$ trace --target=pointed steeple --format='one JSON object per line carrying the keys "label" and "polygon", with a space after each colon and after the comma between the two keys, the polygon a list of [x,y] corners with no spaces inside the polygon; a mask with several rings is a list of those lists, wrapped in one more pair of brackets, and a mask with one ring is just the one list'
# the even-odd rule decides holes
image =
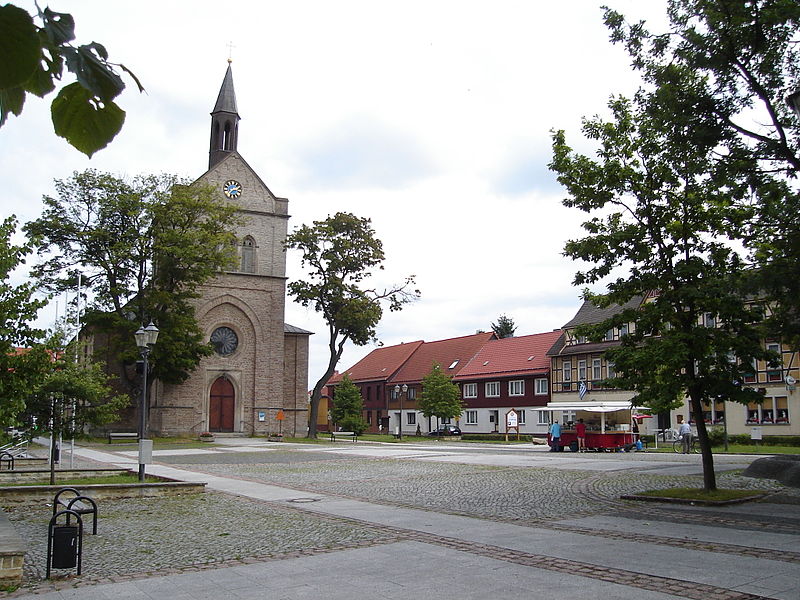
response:
{"label": "pointed steeple", "polygon": [[238,123],[240,119],[237,109],[235,93],[233,84],[232,71],[229,58],[229,63],[216,103],[212,112],[210,151],[209,156],[209,169],[220,161],[227,155],[237,150],[238,134]]}

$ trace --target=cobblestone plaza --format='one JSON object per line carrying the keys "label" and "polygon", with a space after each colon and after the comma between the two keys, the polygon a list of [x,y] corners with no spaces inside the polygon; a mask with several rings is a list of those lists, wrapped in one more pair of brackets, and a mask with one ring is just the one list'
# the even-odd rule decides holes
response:
{"label": "cobblestone plaza", "polygon": [[[279,444],[160,455],[156,459],[163,468],[239,482],[292,490],[295,496],[287,501],[266,501],[218,491],[167,498],[110,500],[101,504],[99,536],[84,536],[84,574],[79,577],[63,576],[53,582],[44,582],[46,530],[50,507],[11,507],[8,515],[29,545],[25,585],[12,596],[90,586],[243,565],[361,550],[373,553],[380,547],[402,543],[447,544],[458,551],[485,557],[557,572],[571,572],[584,566],[573,560],[547,556],[546,547],[527,542],[512,550],[466,540],[465,536],[427,533],[393,520],[362,518],[323,508],[322,497],[334,502],[362,502],[401,515],[409,509],[434,522],[470,523],[522,526],[524,531],[577,534],[614,543],[658,545],[666,548],[699,550],[737,558],[774,559],[775,549],[748,544],[748,537],[767,530],[798,542],[800,531],[800,493],[770,480],[741,477],[737,463],[719,471],[719,486],[770,491],[769,503],[787,507],[787,517],[778,522],[756,510],[644,504],[621,500],[619,496],[655,488],[701,485],[700,472],[687,473],[685,467],[665,462],[663,468],[650,462],[635,464],[639,456],[593,456],[574,466],[565,458],[540,454],[534,464],[524,464],[534,452],[528,448],[502,452],[470,448],[444,453],[409,450],[405,456],[367,452],[360,442],[357,449]],[[681,535],[687,525],[735,533],[736,540],[702,539]],[[800,576],[800,554],[796,543],[781,553],[780,563]],[[725,593],[724,585],[705,590],[732,599],[760,596]],[[633,586],[642,589],[656,589],[663,584],[651,576]],[[606,581],[623,582],[627,573],[611,571]],[[461,458],[459,452],[468,452],[473,459]],[[610,569],[596,564],[590,569]]]}

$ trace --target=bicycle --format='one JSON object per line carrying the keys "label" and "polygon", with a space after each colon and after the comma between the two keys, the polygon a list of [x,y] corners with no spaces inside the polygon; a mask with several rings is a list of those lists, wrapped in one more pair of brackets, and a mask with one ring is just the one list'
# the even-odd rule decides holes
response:
{"label": "bicycle", "polygon": [[[682,441],[680,437],[673,442],[673,451],[676,453],[683,453],[683,445]],[[693,437],[691,441],[691,445],[690,450],[691,453],[700,453],[699,443],[697,437]]]}

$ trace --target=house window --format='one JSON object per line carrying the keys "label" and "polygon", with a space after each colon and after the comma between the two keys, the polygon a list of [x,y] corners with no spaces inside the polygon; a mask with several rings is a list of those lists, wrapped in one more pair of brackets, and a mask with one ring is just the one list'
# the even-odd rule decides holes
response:
{"label": "house window", "polygon": [[712,328],[714,328],[716,324],[714,315],[710,313],[705,313],[704,316],[704,323],[705,327]]}
{"label": "house window", "polygon": [[768,397],[764,398],[763,403],[759,404],[754,402],[749,403],[747,407],[747,413],[746,424],[789,424],[788,398],[785,396]]}
{"label": "house window", "polygon": [[586,381],[586,371],[587,373],[586,364],[587,366],[586,360],[578,360],[578,381]]}
{"label": "house window", "polygon": [[477,398],[477,383],[464,383],[463,386],[463,398]]}
{"label": "house window", "polygon": [[366,418],[367,424],[371,425],[372,423],[372,411],[366,411]]}
{"label": "house window", "polygon": [[414,412],[408,412],[407,414],[406,412],[407,418],[407,424],[410,425],[415,425],[416,423],[416,413]]}
{"label": "house window", "polygon": [[509,382],[509,396],[524,396],[524,380],[514,380]]}
{"label": "house window", "polygon": [[255,273],[255,240],[249,236],[242,241],[241,258],[241,272],[248,273]]}
{"label": "house window", "polygon": [[606,332],[605,337],[605,341],[612,341],[614,338],[614,330],[610,329]]}
{"label": "house window", "polygon": [[611,378],[615,377],[615,366],[613,362],[609,361],[607,361],[607,378]]}
{"label": "house window", "polygon": [[538,417],[538,425],[550,425],[550,417],[551,413],[548,411],[537,411]]}
{"label": "house window", "polygon": [[[783,375],[782,368],[771,368],[768,362],[767,381],[771,382],[780,381],[783,379]],[[781,348],[779,343],[767,343],[767,350],[778,354],[778,364],[782,363]]]}
{"label": "house window", "polygon": [[414,387],[409,387],[407,391],[407,396],[408,400],[415,400],[416,398],[416,391]]}
{"label": "house window", "polygon": [[518,409],[516,410],[518,417],[518,424],[521,425],[525,425],[526,423],[526,412],[523,408],[522,410]]}
{"label": "house window", "polygon": [[548,379],[544,378],[536,378],[535,381],[535,395],[548,395]]}
{"label": "house window", "polygon": [[623,323],[619,328],[620,337],[627,335],[629,330],[629,327],[627,323]]}
{"label": "house window", "polygon": [[597,381],[602,380],[601,359],[593,359],[592,364],[592,380]]}
{"label": "house window", "polygon": [[465,413],[465,418],[466,424],[471,425],[476,425],[478,421],[478,410],[466,410]]}
{"label": "house window", "polygon": [[573,423],[576,421],[576,411],[562,411],[562,424]]}
{"label": "house window", "polygon": [[564,361],[562,367],[562,380],[565,382],[571,382],[571,361]]}
{"label": "house window", "polygon": [[487,382],[485,385],[485,397],[500,397],[500,382]]}
{"label": "house window", "polygon": [[753,358],[751,362],[751,372],[744,374],[744,383],[756,383],[757,381],[758,366],[757,359]]}

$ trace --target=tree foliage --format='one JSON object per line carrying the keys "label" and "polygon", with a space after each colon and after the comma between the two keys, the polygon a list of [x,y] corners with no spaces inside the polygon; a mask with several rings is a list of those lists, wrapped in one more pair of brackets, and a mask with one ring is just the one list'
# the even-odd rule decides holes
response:
{"label": "tree foliage", "polygon": [[0,67],[0,128],[5,123],[9,114],[21,115],[27,93],[43,97],[55,90],[57,81],[61,80],[65,69],[75,75],[76,81],[61,88],[51,105],[51,115],[55,133],[89,157],[109,143],[121,129],[125,119],[125,112],[113,102],[126,86],[114,67],[118,67],[132,77],[140,91],[145,91],[136,77],[125,65],[109,62],[106,47],[96,42],[75,46],[71,43],[75,38],[75,24],[72,15],[38,8],[35,16],[12,4],[0,5],[0,53],[3,57]]}
{"label": "tree foliage", "polygon": [[[785,98],[800,89],[800,55],[798,51],[800,16],[800,4],[794,0],[671,0],[668,5],[669,31],[659,34],[650,33],[643,23],[627,23],[621,14],[606,8],[605,18],[614,42],[624,44],[646,83],[666,102],[674,103],[674,114],[709,124],[708,131],[719,140],[709,167],[710,176],[721,179],[739,202],[755,208],[735,233],[748,249],[752,269],[749,284],[750,293],[771,298],[768,323],[772,335],[781,336],[795,347],[800,346],[800,194],[796,180],[800,164],[800,139],[797,116],[788,108]],[[696,82],[690,95],[680,95],[682,73],[693,72]],[[701,129],[696,139],[705,135]]]}
{"label": "tree foliage", "polygon": [[43,260],[32,271],[43,288],[56,292],[76,288],[79,272],[87,306],[84,323],[110,335],[112,358],[133,362],[137,356],[132,334],[142,325],[152,321],[160,328],[159,341],[151,355],[154,377],[168,383],[179,383],[185,380],[201,358],[210,354],[212,350],[196,320],[191,302],[198,297],[197,288],[233,261],[235,239],[230,228],[236,223],[235,208],[219,198],[209,186],[191,185],[171,175],[141,176],[128,181],[111,174],[89,170],[55,182],[57,197],[44,197],[45,210],[40,218],[26,225],[26,233],[38,240],[38,251]]}
{"label": "tree foliage", "polygon": [[512,318],[511,318],[503,314],[498,318],[497,323],[491,323],[491,327],[496,336],[501,339],[511,337],[513,337],[517,328]]}
{"label": "tree foliage", "polygon": [[15,285],[10,281],[14,270],[25,262],[25,256],[32,251],[31,243],[16,245],[11,241],[16,229],[16,220],[12,215],[0,223],[0,313],[0,400],[0,426],[5,427],[16,425],[16,418],[24,407],[24,399],[38,376],[37,358],[26,352],[18,352],[17,348],[31,348],[43,338],[45,332],[32,326],[39,310],[47,301],[34,299],[35,287],[31,282]]}
{"label": "tree foliage", "polygon": [[367,424],[363,418],[363,400],[359,389],[352,381],[347,374],[344,374],[341,381],[335,389],[333,400],[333,407],[331,411],[332,422],[346,431],[352,431],[359,435],[367,428]]}
{"label": "tree foliage", "polygon": [[434,363],[430,372],[423,379],[421,393],[416,405],[427,419],[434,415],[438,420],[459,418],[463,409],[459,387],[452,382],[452,378],[443,371],[440,363]]}
{"label": "tree foliage", "polygon": [[660,411],[675,407],[688,395],[703,453],[705,484],[708,490],[716,487],[711,453],[703,417],[703,403],[712,403],[720,396],[739,403],[758,399],[758,392],[739,386],[754,358],[767,358],[757,326],[761,314],[747,303],[743,291],[746,267],[729,242],[752,212],[740,204],[741,187],[713,172],[714,156],[724,133],[701,114],[682,112],[685,97],[695,97],[697,87],[705,85],[694,72],[675,71],[675,88],[638,93],[633,101],[615,97],[609,104],[613,117],[609,122],[598,118],[584,121],[583,134],[599,146],[596,159],[576,153],[567,145],[563,131],[554,134],[552,167],[570,194],[563,204],[593,215],[582,225],[589,235],[566,243],[565,255],[589,265],[575,276],[575,285],[595,284],[612,278],[603,294],[583,293],[600,307],[623,305],[638,296],[646,299],[640,306],[623,310],[607,321],[578,331],[600,341],[609,328],[632,322],[634,327],[619,347],[606,352],[617,368],[616,386],[636,391],[632,402]]}
{"label": "tree foliage", "polygon": [[384,302],[392,312],[401,310],[405,304],[417,298],[420,291],[411,289],[414,283],[414,276],[408,277],[403,284],[381,289],[374,289],[362,287],[375,268],[382,270],[384,255],[381,241],[376,238],[369,219],[358,217],[352,214],[339,212],[323,221],[314,221],[312,226],[302,225],[286,238],[285,248],[300,250],[302,265],[308,269],[305,278],[288,283],[288,291],[303,307],[312,307],[321,314],[328,328],[328,345],[329,355],[327,368],[315,385],[311,396],[309,437],[316,438],[316,424],[322,390],[333,374],[347,342],[362,346],[375,339],[377,326],[383,314]]}
{"label": "tree foliage", "polygon": [[[75,363],[73,352],[59,350],[63,346],[57,334],[47,345],[39,345],[29,353],[39,368],[39,377],[26,396],[24,409],[21,414],[20,422],[32,435],[53,434],[56,439],[62,436],[66,438],[81,437],[90,428],[118,420],[119,411],[130,403],[128,395],[114,394],[110,384],[111,378],[105,373],[102,364],[93,362]],[[54,482],[54,461],[51,461],[51,486]]]}

